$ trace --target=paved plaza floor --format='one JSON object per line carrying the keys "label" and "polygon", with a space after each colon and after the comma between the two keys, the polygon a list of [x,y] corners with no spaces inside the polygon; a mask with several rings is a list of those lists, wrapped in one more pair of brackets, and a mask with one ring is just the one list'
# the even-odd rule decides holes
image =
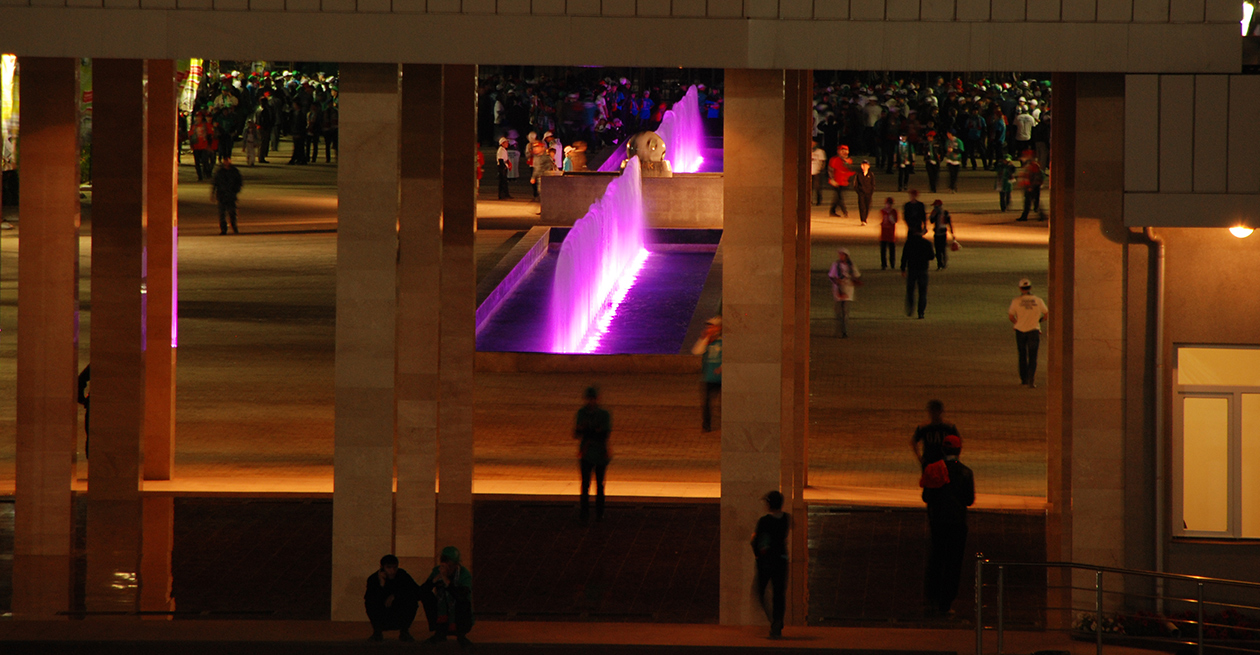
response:
{"label": "paved plaza floor", "polygon": [[[868,226],[859,226],[854,197],[849,196],[850,218],[828,218],[826,204],[813,208],[809,492],[814,500],[917,506],[917,471],[907,442],[928,398],[941,398],[965,439],[963,459],[975,469],[982,506],[1038,509],[1045,496],[1045,390],[1020,387],[1006,309],[1021,277],[1031,278],[1038,293],[1045,292],[1048,229],[1045,222],[1016,223],[1016,212],[997,213],[991,173],[966,171],[958,194],[923,194],[926,203],[941,197],[954,216],[962,249],[950,255],[949,269],[931,274],[927,319],[908,319],[902,311],[903,278],[879,267],[877,211]],[[220,237],[207,183],[197,183],[187,156],[180,170],[180,307],[175,480],[145,485],[156,491],[323,494],[331,492],[333,455],[333,383],[336,245],[336,163],[298,167],[272,163],[243,169],[245,184],[240,203],[240,235]],[[685,374],[478,373],[474,489],[483,494],[567,495],[577,491],[571,421],[585,386],[599,384],[614,421],[608,493],[617,496],[715,497],[718,493],[720,434],[700,431],[698,379]],[[515,182],[513,202],[493,200],[493,180],[488,179],[479,203],[478,272],[483,276],[538,218],[525,183]],[[17,252],[21,222],[0,239],[0,406],[14,407]],[[826,271],[837,245],[848,246],[865,275],[852,310],[850,339],[836,339]],[[90,193],[83,208],[80,363],[87,364],[90,328]],[[14,414],[0,411],[0,496],[13,492]],[[877,199],[891,195],[900,206],[906,195],[877,190]],[[880,188],[893,186],[893,178],[879,175]],[[927,186],[922,173],[912,183]]]}

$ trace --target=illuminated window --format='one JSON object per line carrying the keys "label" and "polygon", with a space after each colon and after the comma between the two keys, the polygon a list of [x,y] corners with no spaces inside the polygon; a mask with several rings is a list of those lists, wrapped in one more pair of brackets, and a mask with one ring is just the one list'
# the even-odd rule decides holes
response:
{"label": "illuminated window", "polygon": [[1178,347],[1176,351],[1173,468],[1173,503],[1175,533],[1182,536],[1230,538],[1260,538],[1260,347]]}

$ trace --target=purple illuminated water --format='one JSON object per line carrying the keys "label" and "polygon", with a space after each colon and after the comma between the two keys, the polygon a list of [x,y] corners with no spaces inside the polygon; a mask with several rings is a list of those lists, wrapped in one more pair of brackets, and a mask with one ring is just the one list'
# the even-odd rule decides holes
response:
{"label": "purple illuminated water", "polygon": [[556,265],[550,305],[551,352],[562,353],[592,352],[598,345],[600,323],[610,320],[616,309],[617,292],[623,297],[644,259],[644,218],[638,158],[628,161],[623,173],[609,184],[605,193],[574,226],[563,242]]}
{"label": "purple illuminated water", "polygon": [[[699,172],[704,161],[702,154],[705,143],[703,120],[696,86],[691,86],[680,101],[664,113],[660,124],[655,131],[666,143],[666,157],[674,173],[692,173]],[[617,172],[625,158],[625,147],[624,142],[599,168],[600,172]]]}

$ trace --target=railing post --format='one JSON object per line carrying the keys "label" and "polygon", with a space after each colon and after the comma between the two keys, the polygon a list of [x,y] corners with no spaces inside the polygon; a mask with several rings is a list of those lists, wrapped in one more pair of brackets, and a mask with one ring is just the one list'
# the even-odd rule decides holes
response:
{"label": "railing post", "polygon": [[1203,602],[1204,588],[1204,584],[1200,581],[1197,585],[1198,642],[1197,647],[1198,655],[1203,655],[1204,651],[1205,630],[1204,625],[1204,606]]}
{"label": "railing post", "polygon": [[1096,590],[1096,618],[1095,622],[1096,626],[1095,630],[1096,634],[1096,651],[1097,655],[1101,655],[1103,647],[1103,587],[1102,583],[1103,575],[1103,571],[1096,571],[1096,578],[1095,582]]}
{"label": "railing post", "polygon": [[977,553],[976,557],[975,578],[975,614],[976,636],[976,655],[983,655],[983,614],[982,610],[983,604],[983,568],[984,558],[983,553]]}
{"label": "railing post", "polygon": [[998,572],[997,609],[997,654],[1002,655],[1004,647],[1004,566],[998,565]]}

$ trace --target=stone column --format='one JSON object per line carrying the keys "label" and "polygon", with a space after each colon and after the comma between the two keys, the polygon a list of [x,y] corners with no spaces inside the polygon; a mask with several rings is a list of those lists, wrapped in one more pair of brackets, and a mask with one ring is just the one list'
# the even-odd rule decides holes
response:
{"label": "stone column", "polygon": [[[726,86],[723,264],[724,325],[722,451],[720,622],[724,624],[764,624],[762,610],[754,605],[747,591],[756,569],[747,538],[764,510],[759,499],[769,490],[780,489],[798,515],[793,532],[794,575],[803,576],[805,520],[800,494],[804,474],[796,455],[804,450],[804,382],[807,376],[808,321],[808,284],[799,284],[798,252],[808,252],[808,168],[808,74],[800,71],[727,69]],[[802,607],[789,607],[788,620],[803,616]],[[800,600],[789,594],[790,606]]]}
{"label": "stone column", "polygon": [[145,413],[145,299],[141,289],[145,281],[146,151],[144,60],[98,59],[94,61],[93,197],[91,229],[92,239],[92,324],[91,329],[92,407],[87,548],[88,555],[85,600],[88,611],[135,610],[140,553],[142,449]]}
{"label": "stone column", "polygon": [[22,230],[18,269],[17,409],[15,530],[12,610],[17,618],[54,618],[57,612],[70,609],[73,517],[71,491],[77,430],[78,254],[79,211],[78,60],[71,58],[22,58],[21,88],[25,107],[21,136],[23,183]]}
{"label": "stone column", "polygon": [[453,545],[462,550],[465,565],[472,561],[472,524],[473,428],[476,278],[474,244],[476,225],[475,183],[476,153],[476,67],[471,65],[447,65],[443,67],[442,180],[443,225],[440,291],[440,383],[438,469],[439,476],[437,548]]}
{"label": "stone column", "polygon": [[[142,501],[142,526],[143,534],[141,550],[139,609],[144,612],[174,612],[176,602],[171,596],[173,579],[172,568],[174,513],[174,498],[170,496],[145,496]],[[144,616],[148,619],[169,620],[173,618],[169,613]]]}
{"label": "stone column", "polygon": [[147,248],[146,402],[143,478],[147,480],[170,480],[173,471],[174,455],[177,268],[177,109],[177,92],[173,60],[149,60],[147,64],[148,82],[148,163],[146,189],[148,207]]}
{"label": "stone column", "polygon": [[342,143],[338,171],[337,308],[336,317],[334,498],[331,619],[335,620],[363,620],[363,582],[381,556],[393,550],[394,409],[396,272],[399,177],[399,77],[397,64],[342,64],[340,106]]}
{"label": "stone column", "polygon": [[[1052,329],[1050,334],[1052,371],[1048,435],[1050,519],[1048,533],[1048,558],[1108,566],[1124,566],[1124,478],[1115,474],[1125,468],[1125,254],[1129,233],[1123,224],[1124,80],[1120,75],[1079,75],[1066,87],[1067,103],[1056,87],[1056,149],[1065,138],[1072,141],[1067,153],[1056,153],[1056,171],[1070,170],[1066,180],[1056,172],[1055,210],[1060,213],[1054,221],[1051,246],[1052,282],[1060,287],[1052,291],[1051,300],[1062,305],[1061,311],[1051,304]],[[1077,586],[1092,585],[1093,579],[1077,575]],[[1067,129],[1060,119],[1065,106],[1069,107]],[[1062,195],[1068,199],[1065,209],[1056,206]],[[1091,596],[1078,602],[1094,602]]]}
{"label": "stone column", "polygon": [[438,65],[403,65],[401,94],[402,128],[401,136],[398,283],[397,303],[396,425],[397,441],[394,551],[405,569],[422,572],[434,565],[437,513],[436,497],[440,314],[433,309],[439,307],[442,245],[442,159],[434,155],[434,145],[442,139],[442,67]]}

